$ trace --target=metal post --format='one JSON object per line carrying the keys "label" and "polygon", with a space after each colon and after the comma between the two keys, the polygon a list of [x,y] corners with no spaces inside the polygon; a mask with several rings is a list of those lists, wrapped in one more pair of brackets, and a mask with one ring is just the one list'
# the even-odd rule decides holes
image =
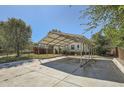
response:
{"label": "metal post", "polygon": [[93,49],[93,59],[94,57],[94,47]]}
{"label": "metal post", "polygon": [[46,54],[48,54],[48,46],[46,49]]}
{"label": "metal post", "polygon": [[[68,46],[66,46],[66,54],[67,56],[70,51],[68,48]],[[68,51],[67,52],[67,50],[68,50]]]}
{"label": "metal post", "polygon": [[59,45],[58,47],[58,55],[59,53]]}
{"label": "metal post", "polygon": [[59,45],[58,48],[59,46],[59,56],[61,54],[61,50]]}
{"label": "metal post", "polygon": [[91,60],[93,56],[93,48],[91,46]]}
{"label": "metal post", "polygon": [[84,54],[84,42],[83,44],[83,56]]}
{"label": "metal post", "polygon": [[90,46],[90,59],[92,59],[92,46]]}
{"label": "metal post", "polygon": [[82,63],[82,59],[83,55],[82,57],[83,45],[82,47],[83,43],[81,43],[81,47],[80,56],[80,63]]}
{"label": "metal post", "polygon": [[89,58],[87,59],[90,59],[90,48],[88,44],[88,51],[89,49],[88,54]]}
{"label": "metal post", "polygon": [[39,53],[39,44],[38,46],[38,55]]}
{"label": "metal post", "polygon": [[84,49],[85,53],[84,56],[85,54],[85,58],[87,58],[87,54],[86,43],[84,47],[86,48],[84,48],[85,50]]}
{"label": "metal post", "polygon": [[55,54],[55,49],[53,45],[53,54]]}

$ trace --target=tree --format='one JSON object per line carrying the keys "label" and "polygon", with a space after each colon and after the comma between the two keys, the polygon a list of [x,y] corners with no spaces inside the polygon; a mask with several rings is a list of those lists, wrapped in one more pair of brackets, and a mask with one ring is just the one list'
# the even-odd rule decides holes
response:
{"label": "tree", "polygon": [[124,13],[124,9],[123,9],[119,7],[123,7],[119,5],[113,6],[115,5],[98,5],[94,6],[90,6],[84,11],[81,12],[84,13],[80,16],[86,17],[90,20],[85,24],[88,26],[88,30],[95,28],[101,25],[103,29],[104,27],[104,26],[112,24],[110,25],[112,26],[116,27],[115,26],[119,28],[120,27],[123,25],[124,18],[123,13]]}
{"label": "tree", "polygon": [[97,33],[92,36],[92,39],[95,45],[95,47],[97,54],[102,55],[104,55],[110,48],[110,44],[109,39],[108,39],[100,32]]}
{"label": "tree", "polygon": [[106,38],[110,39],[111,43],[113,47],[120,47],[124,46],[124,28],[122,28],[118,30],[114,28],[108,27],[107,27],[103,29],[104,35],[105,33]]}
{"label": "tree", "polygon": [[113,47],[120,46],[122,47],[124,42],[124,6],[120,5],[115,5],[117,6],[111,5],[102,5],[98,6],[89,6],[84,12],[83,10],[83,15],[81,16],[86,17],[90,20],[86,23],[85,24],[87,25],[87,29],[85,29],[89,31],[95,28],[99,27],[102,28],[98,31],[104,31],[105,34],[107,38],[109,38],[111,41],[111,45],[112,43]]}
{"label": "tree", "polygon": [[5,22],[2,23],[5,24],[1,26],[1,27],[4,32],[4,36],[3,34],[4,40],[8,41],[6,43],[8,48],[10,48],[10,47],[14,49],[16,51],[17,55],[17,57],[20,56],[20,50],[24,48],[25,48],[25,46],[29,43],[31,36],[31,31],[32,33],[31,28],[31,27],[27,25],[26,24],[23,20],[14,18],[10,18]]}
{"label": "tree", "polygon": [[[8,32],[7,31],[7,26],[5,22],[0,22],[0,34],[1,32],[0,37],[0,42],[1,46],[0,44],[1,49],[3,49],[7,54],[8,56],[8,51],[10,47],[11,49],[11,44],[10,46],[11,41],[10,41]],[[5,29],[6,29],[6,30],[5,31]]]}

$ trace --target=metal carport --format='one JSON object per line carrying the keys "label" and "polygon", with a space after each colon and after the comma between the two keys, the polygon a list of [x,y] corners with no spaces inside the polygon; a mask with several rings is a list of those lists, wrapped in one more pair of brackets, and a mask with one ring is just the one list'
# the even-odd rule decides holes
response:
{"label": "metal carport", "polygon": [[81,35],[72,34],[64,33],[55,29],[51,31],[50,31],[47,36],[40,41],[39,40],[39,45],[45,44],[43,45],[49,45],[61,47],[64,47],[76,42],[77,43],[81,43],[81,52],[80,50],[81,60],[80,60],[82,63],[82,52],[87,52],[85,51],[84,50],[84,45],[87,46],[87,47],[89,51],[89,59],[92,59],[92,55],[94,54],[94,47],[91,41],[85,37]]}

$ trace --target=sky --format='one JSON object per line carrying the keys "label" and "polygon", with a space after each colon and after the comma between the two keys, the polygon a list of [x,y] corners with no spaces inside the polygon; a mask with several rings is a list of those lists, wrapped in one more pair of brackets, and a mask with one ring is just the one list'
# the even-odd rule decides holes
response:
{"label": "sky", "polygon": [[[83,10],[84,10],[89,6],[73,6],[65,5],[67,6],[53,5],[48,5],[33,6],[29,5],[25,6],[17,6],[19,5],[13,6],[15,5],[7,6],[2,6],[1,4],[0,9],[0,21],[5,21],[12,17],[16,18],[21,19],[26,22],[26,24],[30,25],[32,29],[32,40],[33,42],[37,42],[46,36],[48,32],[52,30],[53,29],[57,29],[63,32],[75,34],[81,34],[86,31],[85,30],[80,24],[87,22],[88,20],[84,18],[85,19],[79,19],[79,18],[81,15],[80,11]],[[91,36],[91,32],[88,32],[82,35],[86,36],[84,37],[90,38]],[[97,32],[98,28],[95,32],[93,33]]]}

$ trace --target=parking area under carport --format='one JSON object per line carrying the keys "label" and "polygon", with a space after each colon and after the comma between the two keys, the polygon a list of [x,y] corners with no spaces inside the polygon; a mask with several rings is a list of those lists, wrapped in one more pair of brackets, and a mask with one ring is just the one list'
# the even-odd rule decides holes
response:
{"label": "parking area under carport", "polygon": [[[90,63],[85,66],[81,68],[80,67],[80,59],[78,58],[62,57],[59,57],[55,58],[42,60],[40,61],[36,59],[31,62],[22,62],[24,63],[19,65],[13,66],[3,66],[0,70],[0,86],[4,86],[4,87],[8,86],[13,87],[13,86],[17,87],[18,86],[22,87],[25,86],[27,87],[32,86],[34,87],[39,86],[45,87],[45,86],[49,87],[56,86],[61,86],[65,87],[78,86],[82,87],[83,86],[94,86],[92,87],[99,86],[124,86],[124,75],[116,66],[110,59],[105,59],[100,58],[94,63]],[[42,65],[41,63],[42,61]]]}

